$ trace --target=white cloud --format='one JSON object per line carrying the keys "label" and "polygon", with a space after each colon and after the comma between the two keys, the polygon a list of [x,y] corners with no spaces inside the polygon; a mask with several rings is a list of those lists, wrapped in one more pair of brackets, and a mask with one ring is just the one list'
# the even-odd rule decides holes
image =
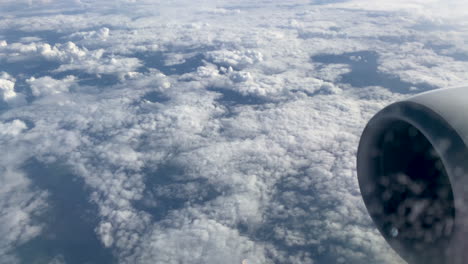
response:
{"label": "white cloud", "polygon": [[25,96],[22,94],[15,91],[15,89],[16,79],[12,77],[12,76],[5,72],[0,72],[0,96],[1,100],[7,104],[12,107],[24,105],[25,103]]}
{"label": "white cloud", "polygon": [[128,58],[119,56],[105,55],[103,49],[90,50],[78,47],[74,42],[68,42],[52,46],[46,43],[38,43],[34,42],[29,44],[14,43],[0,48],[0,60],[10,61],[8,62],[24,61],[33,58],[43,58],[47,60],[60,62],[62,64],[54,72],[70,71],[77,70],[92,74],[112,74],[122,76],[130,72],[134,72],[141,64],[139,60],[135,58]]}
{"label": "white cloud", "polygon": [[111,234],[112,228],[112,224],[108,222],[104,223],[101,223],[97,232],[100,236],[105,247],[109,247],[112,246],[113,242],[113,238]]}
{"label": "white cloud", "polygon": [[27,79],[27,83],[31,86],[32,94],[37,97],[69,92],[70,87],[76,84],[76,78],[73,76],[68,76],[61,80],[57,80],[47,76],[36,79],[36,78],[32,77]]}
{"label": "white cloud", "polygon": [[403,80],[413,83],[427,83],[437,87],[449,87],[453,86],[464,85],[465,81],[465,77],[468,72],[468,61],[459,61],[454,58],[435,53],[433,50],[425,48],[423,44],[414,42],[399,46],[401,51],[397,54],[394,53],[382,55],[382,64],[378,67],[381,71],[394,74],[398,74]]}
{"label": "white cloud", "polygon": [[242,236],[235,230],[208,219],[196,219],[191,222],[182,222],[175,228],[169,228],[159,227],[153,230],[148,236],[147,242],[143,246],[142,251],[137,253],[136,262],[141,263],[152,263],[156,262],[167,263],[224,263],[233,264],[240,263],[244,259],[248,259],[253,263],[265,263],[264,253],[261,245],[257,245],[253,242]]}
{"label": "white cloud", "polygon": [[[384,105],[404,97],[397,92],[413,92],[410,87],[398,91],[391,87],[354,87],[344,79],[361,67],[368,67],[371,75],[387,74],[416,86],[422,83],[438,87],[466,82],[468,65],[455,55],[465,52],[464,44],[468,38],[463,22],[442,16],[432,19],[429,10],[441,2],[397,1],[375,4],[359,0],[312,6],[310,1],[263,2],[229,1],[196,3],[179,0],[174,2],[120,1],[109,9],[110,2],[80,2],[80,10],[66,9],[57,1],[43,4],[37,12],[17,10],[0,19],[0,29],[13,29],[25,35],[0,42],[0,60],[6,65],[41,60],[57,63],[57,69],[31,76],[15,68],[0,75],[0,88],[5,102],[21,96],[30,87],[33,97],[30,102],[0,109],[0,139],[3,151],[0,155],[1,178],[0,209],[6,212],[0,228],[3,238],[0,253],[5,259],[19,238],[22,243],[40,234],[43,223],[33,223],[31,215],[44,209],[49,198],[45,190],[36,192],[20,166],[33,157],[42,162],[61,162],[71,167],[74,174],[82,179],[91,193],[89,199],[97,208],[98,225],[93,228],[104,246],[112,250],[121,263],[239,263],[246,258],[249,263],[318,263],[324,259],[340,263],[401,263],[373,227],[361,200],[355,174],[354,157],[360,133],[366,121]],[[375,51],[375,65],[368,66],[364,60],[338,59],[329,62],[314,61],[313,55],[333,54],[338,58],[345,52]],[[82,86],[81,72],[94,76],[107,74],[118,76],[117,82],[107,86]],[[189,73],[178,75],[164,74],[159,66],[179,68]],[[41,33],[48,30],[58,33],[58,44]],[[51,262],[62,263],[64,256],[50,257]],[[63,77],[65,71],[77,72],[76,76]]]}
{"label": "white cloud", "polygon": [[101,40],[106,40],[109,36],[110,31],[109,28],[105,27],[103,27],[96,31],[95,30],[86,32],[82,32],[74,33],[70,35],[70,38],[79,38],[87,40],[97,39],[103,41]]}
{"label": "white cloud", "polygon": [[217,50],[219,51],[208,52],[207,57],[214,62],[220,64],[224,66],[229,66],[233,67],[244,68],[250,65],[254,64],[263,60],[263,56],[260,52],[252,50],[239,51],[237,50]]}
{"label": "white cloud", "polygon": [[2,93],[2,100],[6,102],[13,100],[17,95],[17,94],[14,89],[15,83],[16,80],[6,73],[2,72],[0,76],[0,90]]}
{"label": "white cloud", "polygon": [[30,152],[28,144],[21,143],[25,135],[26,125],[22,120],[12,120],[14,121],[0,123],[0,141],[5,151],[0,152],[0,179],[3,183],[0,188],[0,206],[2,213],[0,216],[0,234],[2,237],[0,244],[0,258],[2,263],[16,263],[16,257],[10,253],[15,249],[15,247],[23,244],[37,236],[41,233],[43,224],[35,221],[33,216],[47,208],[47,192],[39,190],[31,186],[31,182],[23,172],[17,168],[33,155]]}
{"label": "white cloud", "polygon": [[337,4],[337,6],[342,6],[355,9],[390,11],[399,10],[413,12],[413,15],[422,15],[430,19],[440,19],[440,18],[452,20],[453,19],[460,19],[466,14],[465,10],[467,6],[466,2],[458,0],[450,0],[446,1],[442,0],[411,0],[407,1],[401,0],[395,0],[385,1],[385,3],[378,3],[374,1],[362,0],[355,0]]}
{"label": "white cloud", "polygon": [[23,121],[19,120],[13,120],[12,122],[8,123],[0,123],[0,134],[5,135],[16,136],[20,134],[21,132],[27,128],[26,124]]}

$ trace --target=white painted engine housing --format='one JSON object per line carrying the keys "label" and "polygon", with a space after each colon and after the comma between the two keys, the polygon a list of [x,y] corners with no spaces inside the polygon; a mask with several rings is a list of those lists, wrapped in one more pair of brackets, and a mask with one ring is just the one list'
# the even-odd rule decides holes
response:
{"label": "white painted engine housing", "polygon": [[362,133],[357,155],[357,172],[361,193],[369,213],[377,227],[389,244],[410,264],[458,264],[467,263],[468,257],[468,87],[435,90],[389,105],[374,116],[369,122]]}

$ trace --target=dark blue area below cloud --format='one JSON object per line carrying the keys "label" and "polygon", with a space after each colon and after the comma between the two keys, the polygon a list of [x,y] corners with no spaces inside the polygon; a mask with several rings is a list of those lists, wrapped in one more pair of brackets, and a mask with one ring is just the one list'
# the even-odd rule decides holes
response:
{"label": "dark blue area below cloud", "polygon": [[211,87],[207,89],[210,91],[216,92],[221,94],[221,96],[216,100],[222,104],[230,106],[231,105],[256,105],[268,103],[269,102],[265,99],[257,96],[249,95],[244,95],[238,92],[233,90],[216,87]]}
{"label": "dark blue area below cloud", "polygon": [[445,44],[445,45],[438,44],[432,43],[427,43],[426,45],[425,43],[425,48],[431,49],[436,53],[439,55],[446,56],[453,58],[454,60],[461,61],[468,61],[468,52],[462,53],[464,52],[458,51],[454,51],[450,50],[455,47],[454,46]]}
{"label": "dark blue area below cloud", "polygon": [[[203,54],[198,54],[192,57],[186,59],[183,63],[172,65],[165,65],[165,56],[163,52],[151,52],[149,53],[137,53],[133,55],[135,57],[141,60],[146,68],[152,68],[156,69],[160,71],[166,75],[179,75],[192,72],[196,70],[199,67],[204,65],[203,61],[204,57]],[[146,69],[140,69],[143,71]]]}
{"label": "dark blue area below cloud", "polygon": [[341,75],[341,82],[349,84],[354,87],[381,86],[398,93],[411,93],[410,87],[417,87],[419,91],[430,90],[436,87],[423,83],[416,83],[416,84],[404,81],[397,76],[382,72],[378,70],[378,63],[379,55],[373,51],[360,51],[358,52],[345,53],[336,55],[334,54],[323,54],[314,56],[311,58],[313,62],[318,62],[326,64],[348,64],[351,68],[351,72]]}
{"label": "dark blue area below cloud", "polygon": [[119,78],[115,75],[111,74],[93,74],[78,70],[69,70],[65,71],[56,73],[51,73],[50,76],[56,79],[62,79],[70,75],[72,75],[78,78],[78,84],[85,86],[95,86],[100,87],[111,86],[119,83],[120,82]]}
{"label": "dark blue area below cloud", "polygon": [[21,38],[31,37],[35,37],[40,38],[43,42],[48,43],[52,45],[59,43],[63,43],[67,41],[65,38],[66,34],[50,30],[46,30],[34,31],[29,32],[16,29],[7,29],[9,30],[0,31],[0,39],[6,40],[8,43],[21,42]]}
{"label": "dark blue area below cloud", "polygon": [[170,98],[162,93],[157,91],[153,91],[146,93],[143,97],[144,100],[147,100],[154,103],[159,102],[157,103],[162,103],[166,102],[170,100]]}
{"label": "dark blue area below cloud", "polygon": [[61,256],[66,264],[104,264],[117,262],[110,250],[104,247],[98,238],[95,229],[99,222],[97,206],[89,201],[89,192],[86,188],[83,180],[77,177],[65,166],[58,164],[44,164],[35,159],[30,159],[23,167],[34,187],[49,192],[49,208],[44,212],[35,216],[34,220],[45,225],[43,232],[37,237],[16,248],[15,253],[23,264],[35,263],[48,263],[57,256]]}
{"label": "dark blue area below cloud", "polygon": [[[311,186],[307,189],[288,183],[288,176],[276,182],[272,193],[271,202],[263,215],[263,223],[258,229],[250,230],[247,227],[243,228],[239,228],[239,232],[252,240],[272,244],[277,250],[285,252],[289,256],[299,256],[306,251],[313,256],[314,263],[326,264],[331,263],[338,263],[339,254],[332,249],[341,246],[344,248],[350,247],[338,238],[328,237],[317,237],[317,233],[326,231],[318,231],[317,222],[324,227],[328,225],[330,220],[324,219],[322,224],[318,215],[323,212],[336,210],[336,201],[327,201],[317,195],[321,192],[317,186]],[[288,243],[287,240],[276,232],[277,229],[295,232],[307,239],[310,243]],[[345,259],[347,264],[363,264],[362,260]],[[271,256],[273,264],[285,264],[284,260],[280,260],[275,256]],[[291,177],[305,177],[305,175],[299,174]],[[314,243],[315,239],[321,241],[320,243]],[[306,212],[304,213],[294,213],[296,212]],[[285,236],[289,236],[286,232]]]}
{"label": "dark blue area below cloud", "polygon": [[146,175],[144,199],[134,202],[134,206],[139,210],[148,212],[153,218],[153,220],[158,221],[163,219],[171,213],[172,211],[186,207],[204,203],[214,199],[223,193],[205,179],[194,179],[186,178],[184,169],[178,165],[169,163],[160,167],[154,171],[147,169],[145,173]]}
{"label": "dark blue area below cloud", "polygon": [[30,57],[27,61],[23,60],[13,61],[0,60],[0,72],[2,71],[6,72],[15,77],[22,76],[26,78],[33,77],[41,77],[49,74],[52,70],[56,69],[60,66],[60,62],[49,61],[43,58],[37,57]]}

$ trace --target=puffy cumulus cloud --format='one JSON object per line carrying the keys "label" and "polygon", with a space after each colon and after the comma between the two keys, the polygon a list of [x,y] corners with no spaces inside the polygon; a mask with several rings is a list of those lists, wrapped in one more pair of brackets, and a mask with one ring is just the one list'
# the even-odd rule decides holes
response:
{"label": "puffy cumulus cloud", "polygon": [[121,76],[129,72],[133,72],[142,65],[139,60],[135,58],[128,58],[117,56],[113,56],[105,55],[103,49],[99,49],[90,51],[85,48],[80,48],[72,42],[68,42],[64,44],[58,44],[51,48],[49,44],[44,44],[44,48],[41,52],[41,55],[50,60],[57,60],[63,63],[54,71],[59,72],[74,70],[78,70],[93,74],[116,74]]}
{"label": "puffy cumulus cloud", "polygon": [[15,84],[16,80],[8,74],[4,72],[3,71],[0,75],[0,89],[2,93],[2,97],[3,101],[7,102],[13,100],[17,95],[17,94],[14,89]]}
{"label": "puffy cumulus cloud", "polygon": [[162,73],[157,70],[153,69],[149,69],[148,73],[131,72],[126,74],[127,83],[124,85],[131,85],[136,87],[145,88],[149,88],[153,91],[162,92],[162,93],[167,92],[166,90],[170,88],[172,84],[171,83],[172,80]]}
{"label": "puffy cumulus cloud", "polygon": [[0,178],[3,183],[0,188],[0,209],[2,213],[0,216],[0,234],[2,237],[0,244],[0,255],[1,263],[16,263],[17,260],[15,255],[11,253],[16,247],[25,243],[38,236],[41,232],[43,227],[43,223],[38,223],[33,219],[47,207],[47,192],[43,190],[39,190],[33,186],[23,171],[19,168],[29,158],[34,155],[28,151],[29,145],[21,142],[26,135],[27,125],[22,121],[17,119],[12,121],[0,123],[0,143],[5,150],[0,153]]}
{"label": "puffy cumulus cloud", "polygon": [[[118,142],[126,142],[130,144],[138,134],[138,129],[129,134],[123,131],[122,135],[115,135],[115,140],[106,144],[97,144],[96,140],[102,135],[116,132],[120,126],[126,126],[124,119],[134,115],[128,115],[124,109],[118,110],[118,108],[108,111],[112,101],[120,105],[118,97],[105,102],[107,107],[103,108],[98,102],[87,100],[78,96],[66,104],[57,106],[63,110],[58,110],[54,104],[42,103],[33,105],[20,115],[25,119],[34,120],[34,127],[24,133],[20,133],[24,128],[24,124],[15,121],[9,125],[4,125],[9,137],[9,141],[2,141],[2,145],[6,147],[16,144],[16,148],[1,157],[3,162],[14,168],[18,168],[28,159],[34,157],[45,163],[55,162],[64,159],[79,174],[94,191],[90,199],[99,205],[97,213],[102,217],[103,223],[96,230],[105,246],[111,246],[113,242],[124,251],[133,249],[131,241],[148,225],[148,215],[137,211],[131,206],[130,201],[141,198],[142,186],[142,174],[138,175],[138,170],[142,163],[137,153],[129,146],[123,146]],[[27,213],[33,213],[40,214],[40,206],[25,202],[41,198],[40,195],[33,199],[29,195],[27,178],[16,176],[18,180],[24,178],[26,179],[24,194],[18,197],[27,201],[20,200],[11,202],[20,210],[24,204],[31,205]],[[25,225],[19,223],[14,226],[20,230],[25,229]],[[15,241],[8,241],[9,249],[14,245]],[[91,120],[96,119],[103,121],[96,123]],[[12,179],[5,179],[6,182],[13,183]],[[102,161],[95,163],[97,156]],[[82,153],[79,149],[83,149],[90,148]],[[10,140],[13,134],[16,140]],[[118,169],[125,168],[125,172]],[[91,134],[84,133],[89,130]],[[31,239],[32,235],[25,240]]]}
{"label": "puffy cumulus cloud", "polygon": [[5,123],[1,124],[0,122],[0,133],[3,135],[7,135],[16,136],[20,134],[21,132],[27,128],[26,124],[23,121],[19,120],[13,120],[13,121],[9,123]]}
{"label": "puffy cumulus cloud", "polygon": [[[1,207],[3,212],[1,217],[3,224],[0,229],[0,233],[3,235],[1,255],[7,254],[7,249],[12,249],[13,243],[23,243],[37,236],[41,231],[41,226],[33,223],[31,213],[37,213],[38,209],[45,207],[44,200],[44,195],[40,193],[33,194],[29,193],[21,195],[18,188],[22,185],[21,180],[15,180],[12,178],[16,177],[20,179],[25,178],[23,176],[11,171],[3,171],[3,180],[8,180],[8,184],[6,187],[2,187],[2,195],[6,196],[7,192],[12,196],[2,202]],[[29,204],[27,199],[33,199],[31,203]],[[33,195],[37,195],[39,197],[34,197]]]}
{"label": "puffy cumulus cloud", "polygon": [[29,85],[30,85],[33,96],[39,97],[51,95],[68,92],[71,86],[73,86],[76,82],[76,77],[72,76],[68,76],[61,80],[57,80],[47,76],[39,78],[30,77],[32,78],[26,80]]}
{"label": "puffy cumulus cloud", "polygon": [[93,39],[106,40],[109,36],[110,31],[109,28],[105,27],[103,27],[96,31],[91,31],[74,33],[69,36],[72,38],[79,38],[87,40],[89,39]]}
{"label": "puffy cumulus cloud", "polygon": [[167,263],[228,263],[232,264],[241,263],[243,259],[248,259],[253,263],[265,263],[264,250],[262,246],[258,245],[244,237],[237,231],[223,225],[215,221],[207,219],[196,219],[190,222],[181,222],[172,228],[158,227],[151,231],[148,235],[147,241],[141,250],[137,252],[136,262],[141,263],[152,263],[156,262]]}
{"label": "puffy cumulus cloud", "polygon": [[[1,58],[7,61],[18,61],[30,59],[37,56],[43,57],[50,60],[58,60],[63,62],[76,60],[82,58],[86,55],[87,51],[79,48],[72,42],[68,42],[65,44],[59,44],[52,46],[48,43],[35,42],[26,44],[20,43],[12,43],[8,45],[3,46],[0,50],[0,54]],[[102,52],[91,55],[94,57],[99,57],[102,53]]]}
{"label": "puffy cumulus cloud", "polygon": [[242,51],[236,50],[216,50],[218,51],[208,52],[206,57],[211,60],[215,63],[225,66],[239,68],[244,68],[263,60],[263,56],[260,52],[252,50],[246,50]]}
{"label": "puffy cumulus cloud", "polygon": [[54,72],[58,72],[78,70],[91,74],[113,74],[121,76],[134,71],[142,65],[137,58],[129,58],[105,54],[104,49],[89,50],[84,47],[80,48],[74,42],[70,42],[56,44],[53,46],[47,43],[35,42],[26,44],[20,43],[14,43],[0,48],[0,60],[4,60],[8,62],[16,62],[36,58],[42,58],[48,61],[54,61],[62,64]]}
{"label": "puffy cumulus cloud", "polygon": [[109,247],[112,246],[113,242],[113,238],[111,234],[112,228],[112,224],[108,222],[104,222],[106,223],[101,223],[97,232],[100,236],[103,244],[104,244],[105,247]]}
{"label": "puffy cumulus cloud", "polygon": [[[274,76],[260,76],[256,79],[252,78],[250,74],[247,73],[247,78],[240,77],[241,81],[236,75],[240,73],[234,75],[235,81],[236,79],[233,89],[244,95],[252,95],[268,97],[272,99],[276,98],[283,99],[293,97],[303,97],[322,93],[329,94],[338,93],[342,90],[334,84],[323,80],[312,77],[296,78],[293,76],[296,72],[289,72],[284,74],[278,74]],[[240,72],[241,76],[245,76],[245,73]]]}
{"label": "puffy cumulus cloud", "polygon": [[90,74],[115,74],[119,76],[124,76],[129,73],[133,72],[142,65],[139,60],[135,58],[113,57],[107,57],[94,60],[84,60],[68,64],[63,64],[55,71],[59,72],[75,70],[78,70],[86,72]]}
{"label": "puffy cumulus cloud", "polygon": [[422,43],[414,42],[400,46],[400,53],[383,54],[382,59],[382,64],[378,67],[381,71],[394,74],[398,74],[403,80],[413,83],[426,83],[438,87],[447,87],[463,85],[466,82],[465,77],[468,72],[468,61],[459,60],[455,57],[441,55],[430,49],[425,48]]}
{"label": "puffy cumulus cloud", "polygon": [[5,72],[0,72],[0,98],[1,98],[3,102],[12,107],[17,106],[23,105],[25,102],[25,96],[21,93],[16,92],[15,89],[16,79],[7,73]]}
{"label": "puffy cumulus cloud", "polygon": [[[205,65],[198,68],[196,72],[185,74],[180,78],[184,80],[196,80],[202,83],[207,87],[221,93],[231,93],[245,99],[250,99],[254,101],[281,101],[299,98],[302,98],[316,94],[330,94],[339,93],[343,90],[334,83],[310,76],[297,76],[304,74],[296,69],[290,69],[274,74],[269,74],[270,69],[266,69],[268,75],[262,70],[257,69],[251,70],[235,70],[231,67],[228,68],[209,63],[205,63]],[[261,68],[269,66],[261,65]],[[348,71],[342,71],[343,74]]]}
{"label": "puffy cumulus cloud", "polygon": [[[74,42],[68,42],[64,44],[57,44],[52,47],[48,44],[39,44],[38,49],[41,55],[48,59],[53,60],[58,60],[65,63],[68,62],[72,62],[81,60],[87,56],[95,58],[100,58],[104,52],[102,50],[98,50],[90,54],[86,48],[79,48]],[[34,44],[30,45],[34,47]]]}
{"label": "puffy cumulus cloud", "polygon": [[[350,233],[339,234],[348,223],[368,221],[359,193],[350,194],[357,188],[353,171],[354,163],[353,147],[357,142],[358,125],[363,118],[358,112],[368,107],[366,103],[362,105],[351,98],[347,99],[341,95],[322,95],[312,99],[305,99],[258,111],[248,108],[244,109],[237,118],[224,120],[223,135],[230,143],[211,144],[179,156],[175,161],[190,169],[186,175],[196,179],[203,178],[223,189],[225,194],[205,206],[194,206],[196,210],[228,226],[246,225],[246,236],[266,244],[275,261],[300,260],[311,263],[322,255],[332,255],[339,259],[344,259],[353,263],[359,263],[373,254],[370,246],[379,253],[373,256],[377,260],[392,263],[396,260],[394,256],[382,254],[385,247],[380,237],[370,225],[357,228],[358,232],[365,233],[366,240],[348,240]],[[297,246],[309,248],[308,253],[292,250]],[[341,132],[340,127],[346,127],[349,132]],[[278,232],[274,237],[269,235]],[[336,244],[330,241],[341,241]]]}
{"label": "puffy cumulus cloud", "polygon": [[38,236],[42,230],[42,225],[37,223],[33,220],[35,215],[47,206],[45,193],[35,192],[31,192],[27,186],[24,175],[20,175],[18,172],[2,170],[2,180],[7,184],[1,187],[0,192],[2,199],[0,206],[2,210],[0,232],[2,239],[0,243],[0,257],[2,263],[17,263],[17,258],[10,253],[18,246]]}

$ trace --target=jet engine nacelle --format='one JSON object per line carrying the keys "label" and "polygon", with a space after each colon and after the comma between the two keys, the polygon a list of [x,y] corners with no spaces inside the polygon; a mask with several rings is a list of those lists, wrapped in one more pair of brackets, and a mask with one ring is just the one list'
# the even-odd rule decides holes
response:
{"label": "jet engine nacelle", "polygon": [[461,87],[431,91],[388,106],[375,115],[368,123],[362,134],[357,155],[357,171],[359,183],[364,202],[371,217],[384,238],[401,257],[411,264],[468,264],[468,87]]}

